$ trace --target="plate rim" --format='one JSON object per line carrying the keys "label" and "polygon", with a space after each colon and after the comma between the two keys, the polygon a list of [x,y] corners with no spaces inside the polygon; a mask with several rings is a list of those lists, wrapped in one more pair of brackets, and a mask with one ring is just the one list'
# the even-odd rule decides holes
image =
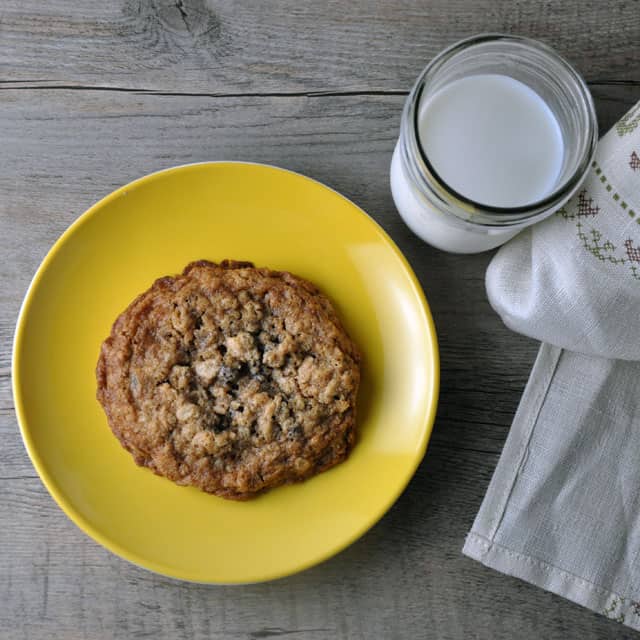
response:
{"label": "plate rim", "polygon": [[[77,217],[54,242],[41,261],[28,286],[18,313],[13,339],[11,361],[12,396],[20,434],[30,460],[40,480],[54,501],[72,523],[91,539],[118,557],[140,568],[170,579],[197,584],[216,585],[231,585],[254,584],[280,579],[297,574],[320,564],[343,551],[376,525],[404,492],[424,458],[433,429],[439,401],[440,381],[440,360],[438,339],[432,314],[420,283],[407,259],[394,241],[378,222],[352,200],[326,184],[296,171],[265,163],[235,160],[220,160],[180,164],[146,174],[119,187],[98,200]],[[430,383],[425,389],[429,396],[429,404],[421,437],[415,458],[407,470],[397,492],[393,492],[372,518],[367,519],[350,534],[322,553],[304,561],[292,570],[271,571],[254,580],[222,581],[213,579],[201,580],[188,577],[188,571],[181,572],[156,561],[147,559],[119,544],[88,522],[82,514],[68,504],[64,492],[56,488],[55,479],[45,468],[27,424],[20,380],[21,363],[18,355],[25,341],[25,323],[36,289],[55,256],[78,229],[109,203],[127,192],[165,174],[177,173],[193,167],[208,166],[217,167],[226,165],[264,168],[280,173],[288,174],[330,191],[345,201],[370,223],[399,260],[404,272],[408,277],[428,329],[428,337],[431,350]]]}

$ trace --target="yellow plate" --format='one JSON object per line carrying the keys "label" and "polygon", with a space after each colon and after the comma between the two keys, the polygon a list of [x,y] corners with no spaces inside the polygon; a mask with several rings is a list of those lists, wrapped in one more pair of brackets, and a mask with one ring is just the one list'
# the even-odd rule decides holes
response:
{"label": "yellow plate", "polygon": [[[359,537],[381,517],[401,493],[423,457],[436,411],[439,371],[435,329],[419,283],[399,250],[374,221],[346,198],[311,179],[274,167],[240,163],[205,163],[174,168],[147,176],[115,191],[87,211],[58,240],[41,265],[26,296],[16,330],[13,358],[14,398],[23,439],[35,468],[57,503],[82,530],[116,554],[147,569],[179,579],[218,583],[246,583],[281,577],[306,568],[331,556]],[[277,489],[246,503],[226,501],[189,487],[180,487],[137,466],[111,433],[95,395],[95,367],[101,343],[117,315],[157,277],[181,271],[188,261],[204,258],[215,261],[231,257],[295,273],[316,283],[334,301],[347,329],[363,352],[363,378],[359,404],[359,439],[347,462],[302,484]]]}

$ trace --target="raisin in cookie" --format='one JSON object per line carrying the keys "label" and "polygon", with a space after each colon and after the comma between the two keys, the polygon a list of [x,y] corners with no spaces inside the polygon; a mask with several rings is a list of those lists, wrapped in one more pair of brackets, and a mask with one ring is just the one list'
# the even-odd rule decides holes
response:
{"label": "raisin in cookie", "polygon": [[191,485],[225,498],[246,499],[271,487],[303,480],[345,460],[355,440],[356,397],[360,378],[358,350],[343,329],[329,300],[312,284],[289,273],[259,269],[247,262],[224,261],[220,264],[200,261],[189,264],[181,275],[159,279],[118,317],[102,347],[97,367],[98,399],[105,410],[111,430],[139,464],[180,484]]}

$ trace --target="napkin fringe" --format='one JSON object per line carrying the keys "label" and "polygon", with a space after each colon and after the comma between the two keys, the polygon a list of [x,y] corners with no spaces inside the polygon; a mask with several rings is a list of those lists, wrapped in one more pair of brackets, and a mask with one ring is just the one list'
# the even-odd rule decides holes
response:
{"label": "napkin fringe", "polygon": [[463,550],[463,554],[497,571],[526,581],[555,594],[563,597],[634,629],[640,631],[640,603],[627,596],[603,588],[544,561],[512,550],[471,530],[467,536]]}
{"label": "napkin fringe", "polygon": [[462,553],[488,567],[511,576],[521,579],[626,625],[640,632],[640,602],[631,597],[600,586],[540,559],[522,553],[495,542],[517,480],[528,458],[531,439],[564,350],[546,343],[542,343],[510,432],[481,508],[471,530],[467,536]]}

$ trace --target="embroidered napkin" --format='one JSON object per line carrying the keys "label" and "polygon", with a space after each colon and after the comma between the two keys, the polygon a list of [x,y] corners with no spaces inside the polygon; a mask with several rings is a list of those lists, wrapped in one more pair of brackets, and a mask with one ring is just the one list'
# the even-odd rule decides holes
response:
{"label": "embroidered napkin", "polygon": [[508,327],[543,342],[491,483],[462,552],[495,569],[530,582],[640,630],[640,102],[602,138],[589,175],[578,195],[554,216],[520,234],[497,252],[488,269],[485,281],[490,302]]}

